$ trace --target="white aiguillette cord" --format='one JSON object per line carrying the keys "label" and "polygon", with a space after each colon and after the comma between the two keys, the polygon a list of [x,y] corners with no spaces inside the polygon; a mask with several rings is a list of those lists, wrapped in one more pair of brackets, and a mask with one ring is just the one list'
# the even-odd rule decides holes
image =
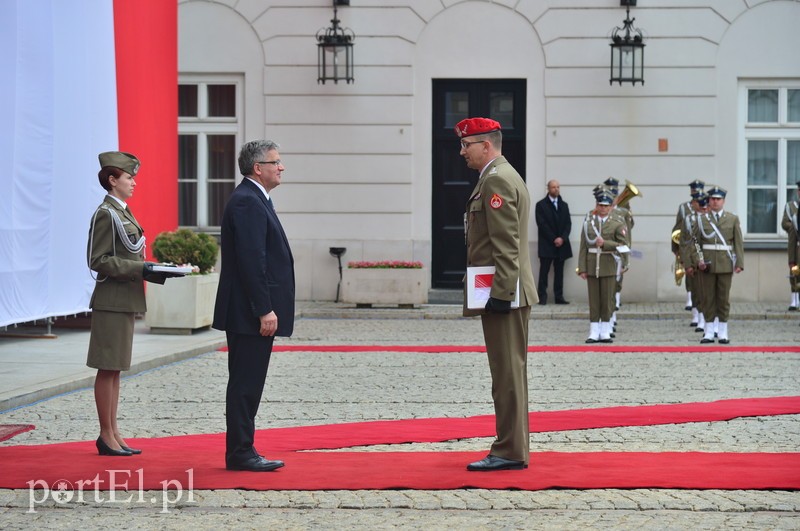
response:
{"label": "white aiguillette cord", "polygon": [[[127,251],[133,254],[137,254],[144,251],[146,243],[146,238],[143,234],[136,242],[131,242],[124,228],[123,222],[117,213],[106,205],[102,205],[95,213],[93,217],[91,235],[87,258],[87,262],[90,266],[90,276],[98,282],[104,282],[108,277],[101,279],[97,276],[92,275],[91,264],[91,260],[95,227],[97,215],[100,210],[106,210],[109,214],[119,237]],[[116,256],[115,239],[112,237],[112,254]]]}

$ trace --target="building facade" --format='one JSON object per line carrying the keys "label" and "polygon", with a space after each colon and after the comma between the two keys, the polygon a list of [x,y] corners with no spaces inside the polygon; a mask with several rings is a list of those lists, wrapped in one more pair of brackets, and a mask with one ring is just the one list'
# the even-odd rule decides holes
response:
{"label": "building facade", "polygon": [[[787,0],[640,0],[630,13],[644,34],[644,85],[609,84],[610,33],[627,15],[619,0],[355,0],[338,7],[338,19],[354,33],[355,82],[317,83],[317,31],[329,25],[334,11],[331,0],[178,0],[179,135],[179,224],[215,233],[228,194],[239,181],[235,158],[241,143],[263,137],[279,142],[286,171],[273,197],[295,254],[299,299],[334,300],[339,270],[329,247],[346,247],[343,260],[421,260],[430,271],[433,288],[459,288],[463,271],[463,209],[478,175],[464,167],[453,125],[466,116],[491,116],[504,126],[504,152],[525,179],[534,201],[545,195],[547,180],[557,179],[573,214],[573,243],[576,247],[584,215],[593,207],[592,187],[611,176],[634,183],[643,194],[629,203],[635,215],[631,268],[625,277],[625,301],[683,301],[683,289],[675,285],[669,241],[678,205],[689,198],[688,182],[698,178],[728,189],[726,209],[739,214],[746,241],[746,270],[735,280],[732,296],[739,301],[788,301],[785,233],[779,225],[785,202],[795,198],[795,182],[800,180],[800,36],[800,2]],[[586,286],[576,275],[566,275],[566,298],[584,300]]]}

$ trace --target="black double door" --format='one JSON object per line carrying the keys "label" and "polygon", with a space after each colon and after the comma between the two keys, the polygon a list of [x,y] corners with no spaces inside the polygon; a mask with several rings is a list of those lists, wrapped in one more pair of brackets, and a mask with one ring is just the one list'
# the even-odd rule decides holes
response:
{"label": "black double door", "polygon": [[433,80],[432,185],[432,246],[431,285],[435,288],[461,289],[466,268],[466,258],[463,216],[466,204],[479,176],[477,171],[468,168],[460,155],[459,140],[454,131],[455,125],[464,118],[481,116],[491,118],[500,122],[503,134],[503,154],[525,180],[525,111],[526,79],[444,79]]}

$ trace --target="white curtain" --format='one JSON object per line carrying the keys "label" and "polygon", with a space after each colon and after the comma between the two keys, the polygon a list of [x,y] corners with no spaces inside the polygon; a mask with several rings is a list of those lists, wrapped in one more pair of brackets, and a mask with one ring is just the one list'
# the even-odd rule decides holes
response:
{"label": "white curtain", "polygon": [[86,311],[94,284],[86,263],[86,245],[90,216],[105,194],[97,181],[98,153],[118,148],[113,12],[113,0],[0,0],[0,326]]}

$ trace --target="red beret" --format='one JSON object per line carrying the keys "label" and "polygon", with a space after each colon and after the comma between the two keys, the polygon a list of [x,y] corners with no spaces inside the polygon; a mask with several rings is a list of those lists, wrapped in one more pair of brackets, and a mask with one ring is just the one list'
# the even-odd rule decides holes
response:
{"label": "red beret", "polygon": [[476,117],[462,120],[456,125],[455,130],[456,134],[460,137],[467,137],[475,135],[484,134],[500,130],[501,126],[499,122],[489,118]]}

